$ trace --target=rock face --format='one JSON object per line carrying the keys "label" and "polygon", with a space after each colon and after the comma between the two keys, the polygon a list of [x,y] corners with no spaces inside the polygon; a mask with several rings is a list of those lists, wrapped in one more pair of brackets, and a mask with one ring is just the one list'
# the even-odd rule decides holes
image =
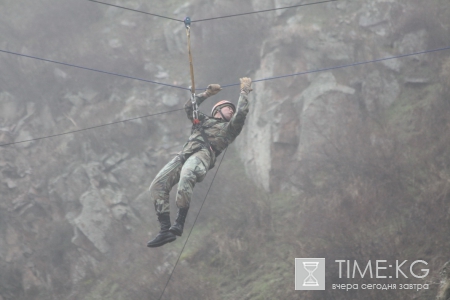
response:
{"label": "rock face", "polygon": [[440,286],[438,294],[436,300],[446,300],[450,299],[450,274],[449,272],[450,262],[446,262],[448,263],[445,263],[441,270]]}
{"label": "rock face", "polygon": [[[308,12],[298,9],[295,15],[287,19],[279,20],[269,32],[262,46],[260,67],[255,71],[254,78],[269,78],[281,75],[312,72],[305,75],[255,83],[252,107],[248,123],[244,130],[243,137],[238,140],[238,145],[249,176],[253,178],[265,191],[276,191],[286,188],[290,188],[288,183],[295,168],[296,162],[315,156],[329,129],[338,128],[347,119],[360,113],[372,115],[395,104],[400,98],[405,86],[409,84],[432,84],[432,75],[418,68],[431,56],[421,55],[400,59],[389,59],[376,63],[340,69],[340,66],[421,51],[430,47],[430,29],[425,23],[408,26],[410,17],[424,8],[414,7],[405,2],[377,1],[365,1],[358,4],[347,1],[341,1],[336,4],[323,5],[316,13],[314,21],[304,22]],[[333,11],[341,12],[327,20],[321,18]],[[399,72],[408,75],[403,82],[399,82]],[[329,67],[338,69],[325,72],[315,72]]]}
{"label": "rock face", "polygon": [[81,196],[80,201],[83,207],[81,214],[74,219],[74,223],[77,229],[83,233],[94,245],[100,252],[104,253],[108,252],[109,248],[108,244],[106,241],[107,231],[111,224],[111,216],[109,213],[108,207],[104,204],[101,197],[97,191],[89,191]]}
{"label": "rock face", "polygon": [[[82,299],[94,282],[121,272],[128,278],[134,278],[136,270],[125,272],[128,262],[157,266],[162,257],[174,257],[172,252],[140,253],[151,228],[154,234],[157,229],[156,216],[146,190],[159,168],[180,149],[190,130],[184,111],[177,111],[189,97],[189,91],[57,65],[2,53],[0,59],[0,169],[0,299]],[[328,133],[343,128],[346,121],[360,114],[370,117],[408,97],[404,87],[432,87],[439,80],[435,74],[442,74],[443,82],[450,82],[450,59],[442,70],[433,69],[433,54],[394,59],[368,65],[340,68],[344,65],[430,49],[448,41],[449,27],[424,2],[375,0],[357,1],[342,0],[321,5],[278,10],[242,18],[193,23],[192,38],[197,84],[201,86],[216,82],[227,84],[247,75],[256,80],[250,97],[251,109],[243,131],[235,143],[248,175],[262,190],[270,192],[283,191],[296,192],[296,169],[302,161],[314,159],[323,154],[317,151],[327,140]],[[184,24],[87,2],[55,4],[49,0],[5,1],[0,6],[5,16],[1,21],[2,49],[183,87],[190,85]],[[181,6],[173,1],[148,5],[143,1],[129,0],[123,6],[181,19],[188,14],[195,19],[296,5],[298,1],[282,0],[214,2],[195,0]],[[157,293],[149,287],[159,282],[140,273],[139,285],[151,293]],[[236,99],[239,92],[235,86],[223,90],[220,95],[224,99]],[[201,110],[208,112],[212,102],[206,102]],[[114,299],[106,294],[92,298]],[[287,74],[299,74],[276,79],[271,78]],[[160,274],[167,273],[170,268],[165,265]],[[133,299],[144,299],[133,293]],[[68,10],[71,16],[61,17]]]}

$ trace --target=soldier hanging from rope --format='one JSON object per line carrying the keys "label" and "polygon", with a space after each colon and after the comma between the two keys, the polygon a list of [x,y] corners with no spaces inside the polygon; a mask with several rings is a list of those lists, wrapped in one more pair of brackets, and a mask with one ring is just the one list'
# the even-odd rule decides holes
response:
{"label": "soldier hanging from rope", "polygon": [[[252,91],[250,78],[240,78],[240,95],[237,106],[226,100],[220,101],[214,105],[210,116],[196,111],[196,107],[209,97],[218,93],[222,88],[217,84],[211,84],[204,92],[194,96],[194,106],[191,100],[186,102],[185,109],[188,117],[193,123],[192,131],[188,141],[184,145],[182,151],[161,169],[151,184],[149,190],[150,196],[154,203],[161,229],[157,236],[146,245],[150,247],[158,247],[175,240],[177,236],[181,236],[188,211],[193,190],[196,182],[201,182],[205,177],[208,170],[213,168],[217,157],[241,132],[249,109],[248,94]],[[169,194],[171,189],[178,182],[178,188],[176,196],[176,204],[178,208],[178,212],[175,222],[171,227],[169,204]]]}

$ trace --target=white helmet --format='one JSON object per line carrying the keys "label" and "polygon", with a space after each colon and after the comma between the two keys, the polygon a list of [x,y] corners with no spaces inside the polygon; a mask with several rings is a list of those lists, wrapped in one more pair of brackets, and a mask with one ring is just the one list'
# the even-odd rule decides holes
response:
{"label": "white helmet", "polygon": [[227,100],[222,100],[218,102],[213,106],[211,113],[212,116],[214,116],[222,107],[229,106],[232,108],[235,113],[236,109],[235,105],[231,102]]}

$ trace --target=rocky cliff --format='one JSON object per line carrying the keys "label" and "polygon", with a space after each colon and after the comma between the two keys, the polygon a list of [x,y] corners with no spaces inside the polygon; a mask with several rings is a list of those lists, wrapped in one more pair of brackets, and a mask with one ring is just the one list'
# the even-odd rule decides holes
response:
{"label": "rocky cliff", "polygon": [[281,10],[273,20],[260,49],[260,66],[255,70],[253,78],[266,78],[306,72],[313,73],[261,82],[255,85],[255,106],[251,113],[250,126],[246,127],[246,138],[239,140],[243,160],[249,175],[268,191],[285,188],[290,176],[286,169],[287,165],[294,168],[295,163],[316,154],[326,140],[321,135],[330,128],[335,128],[343,134],[346,130],[345,122],[350,118],[365,115],[373,116],[397,103],[408,89],[425,88],[439,82],[441,72],[440,65],[448,56],[446,52],[433,55],[420,55],[398,59],[386,60],[376,63],[320,72],[314,71],[445,47],[448,28],[444,11],[439,11],[441,6],[437,3],[426,7],[421,2],[366,1],[360,2],[340,1],[307,9]]}

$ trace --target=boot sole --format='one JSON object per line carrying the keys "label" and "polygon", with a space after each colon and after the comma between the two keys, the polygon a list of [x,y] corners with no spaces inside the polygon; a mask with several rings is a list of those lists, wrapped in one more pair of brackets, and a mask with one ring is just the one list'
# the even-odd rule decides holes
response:
{"label": "boot sole", "polygon": [[151,244],[149,243],[148,242],[147,247],[152,248],[159,247],[171,242],[175,241],[176,240],[176,236],[174,236],[157,243]]}
{"label": "boot sole", "polygon": [[178,236],[182,236],[182,232],[178,231],[180,230],[174,229],[169,229],[169,233],[170,232],[175,235]]}

